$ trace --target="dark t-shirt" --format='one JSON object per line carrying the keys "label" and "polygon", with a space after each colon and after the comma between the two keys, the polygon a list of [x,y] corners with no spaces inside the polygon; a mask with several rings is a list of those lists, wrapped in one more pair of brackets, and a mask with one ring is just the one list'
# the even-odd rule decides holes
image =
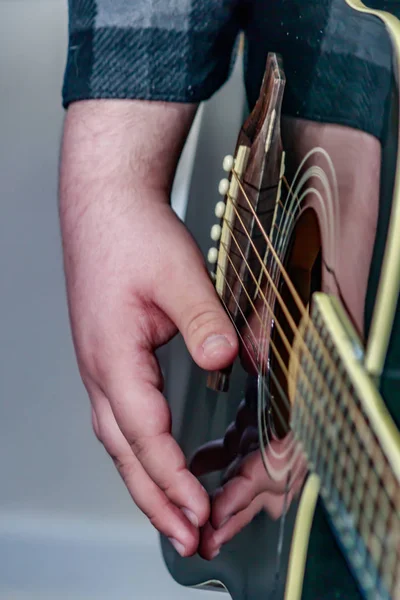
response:
{"label": "dark t-shirt", "polygon": [[344,0],[148,0],[70,0],[70,31],[68,56],[63,93],[64,106],[75,100],[93,98],[129,98],[197,103],[210,97],[228,78],[239,32],[244,31],[246,37],[245,64],[245,81],[250,107],[254,104],[258,95],[268,52],[279,52],[282,56],[287,79],[283,109],[285,114],[319,121],[350,125],[382,138],[384,114],[391,83],[391,48],[388,34],[378,18],[352,10]]}

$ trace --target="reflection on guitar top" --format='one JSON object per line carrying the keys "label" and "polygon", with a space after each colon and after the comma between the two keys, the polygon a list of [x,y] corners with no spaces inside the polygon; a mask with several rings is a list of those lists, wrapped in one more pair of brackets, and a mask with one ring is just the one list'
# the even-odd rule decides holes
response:
{"label": "reflection on guitar top", "polygon": [[[180,560],[163,541],[164,557],[175,578],[186,585],[221,585],[237,600],[257,599],[316,600],[366,598],[373,600],[400,600],[400,414],[399,410],[400,312],[397,308],[400,282],[400,161],[397,149],[399,101],[397,72],[393,74],[390,101],[385,109],[387,134],[383,141],[357,128],[281,114],[286,80],[282,58],[269,53],[259,100],[240,131],[234,155],[223,159],[226,176],[218,187],[223,199],[217,202],[211,236],[214,243],[208,254],[216,290],[235,327],[240,343],[240,359],[232,368],[208,374],[208,391],[193,388],[181,438],[192,472],[200,478],[213,500],[210,520],[203,529],[198,558]],[[385,25],[395,57],[393,69],[400,63],[400,24],[392,15],[366,8],[359,0],[349,0],[341,9],[350,18],[371,26],[371,18]]]}

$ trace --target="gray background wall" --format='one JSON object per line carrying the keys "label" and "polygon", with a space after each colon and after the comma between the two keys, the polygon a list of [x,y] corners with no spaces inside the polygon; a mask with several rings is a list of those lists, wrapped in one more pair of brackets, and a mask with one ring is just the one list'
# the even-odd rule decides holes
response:
{"label": "gray background wall", "polygon": [[[58,156],[63,114],[60,94],[65,57],[67,22],[66,0],[0,0],[0,411],[0,598],[185,598],[202,596],[202,592],[180,589],[169,577],[162,563],[156,535],[132,502],[107,456],[91,432],[88,401],[76,369],[67,318],[57,214],[57,180]],[[231,151],[239,123],[243,99],[238,72],[233,81],[208,104],[200,116],[181,166],[174,192],[174,203],[183,215],[192,168],[207,172],[207,161],[221,160],[224,153]],[[204,193],[215,194],[215,166],[209,181],[203,179]],[[209,138],[211,151],[203,151]]]}

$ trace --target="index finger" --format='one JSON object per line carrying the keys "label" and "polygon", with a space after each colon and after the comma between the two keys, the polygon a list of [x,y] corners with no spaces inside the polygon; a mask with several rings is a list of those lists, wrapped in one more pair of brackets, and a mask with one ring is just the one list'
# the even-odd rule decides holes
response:
{"label": "index finger", "polygon": [[157,389],[156,360],[152,352],[143,349],[137,359],[126,364],[122,361],[110,369],[111,378],[107,383],[106,393],[117,423],[135,455],[149,476],[175,505],[185,510],[185,514],[195,526],[203,526],[209,516],[209,499],[206,491],[197,479],[188,469],[183,452],[171,434],[171,415],[167,402],[159,389]]}

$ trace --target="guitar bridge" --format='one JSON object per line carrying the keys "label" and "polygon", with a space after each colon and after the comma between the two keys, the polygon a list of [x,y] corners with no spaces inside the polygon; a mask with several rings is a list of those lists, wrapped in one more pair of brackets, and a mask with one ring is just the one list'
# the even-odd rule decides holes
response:
{"label": "guitar bridge", "polygon": [[[211,239],[219,244],[209,250],[208,261],[215,267],[212,274],[217,292],[238,333],[245,324],[260,284],[262,272],[260,257],[264,257],[266,252],[266,243],[262,231],[269,233],[280,191],[283,152],[280,127],[281,109],[285,80],[281,59],[277,54],[271,53],[268,57],[260,96],[252,112],[244,124],[238,138],[234,159],[232,156],[224,157],[223,168],[230,176],[220,181],[219,190],[224,199],[216,204],[215,214],[222,221],[211,228]],[[231,368],[209,374],[207,386],[217,391],[228,391]]]}

